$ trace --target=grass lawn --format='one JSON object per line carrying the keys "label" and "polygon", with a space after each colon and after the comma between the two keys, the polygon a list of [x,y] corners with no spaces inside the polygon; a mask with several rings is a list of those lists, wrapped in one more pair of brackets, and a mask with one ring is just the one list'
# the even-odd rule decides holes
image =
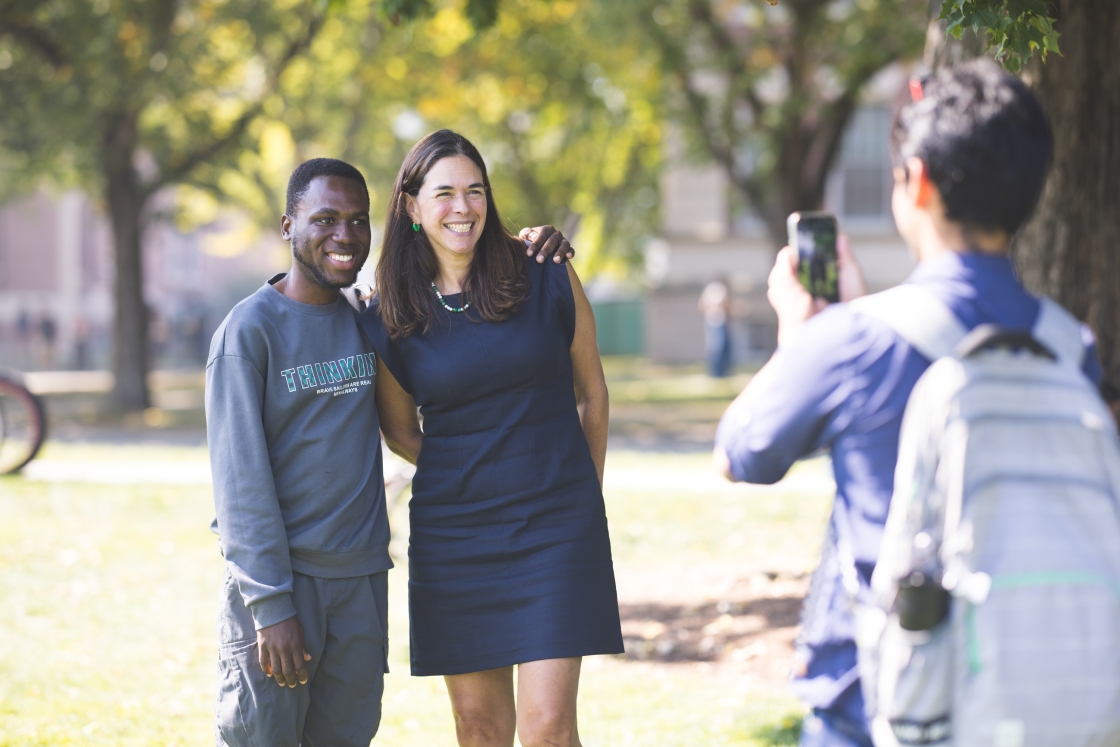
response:
{"label": "grass lawn", "polygon": [[[215,538],[207,529],[214,510],[209,486],[113,485],[35,482],[0,477],[0,640],[0,747],[50,745],[189,746],[211,744],[216,641],[213,624],[222,565]],[[789,484],[770,490],[729,485],[712,476],[706,454],[611,451],[605,491],[621,597],[632,603],[663,594],[697,606],[718,601],[718,587],[698,579],[741,579],[763,571],[802,574],[813,566],[829,504],[827,466],[819,460],[797,466]],[[585,661],[580,696],[580,733],[585,746],[796,745],[801,708],[781,685],[761,686],[735,669],[703,661],[677,663],[598,656]],[[401,747],[456,744],[443,680],[408,676],[407,566],[401,561],[390,575],[390,660],[381,730],[374,744]],[[675,402],[718,410],[746,380],[712,382],[693,371],[641,378],[625,360],[608,363],[613,400],[636,408]],[[205,448],[49,444],[42,454],[44,461],[92,463],[205,462]],[[391,518],[399,534],[407,534],[407,509],[401,504]]]}
{"label": "grass lawn", "polygon": [[[34,483],[6,477],[0,481],[0,603],[0,635],[6,654],[0,661],[0,745],[194,745],[210,743],[215,647],[213,620],[221,563],[214,537],[206,530],[213,511],[208,487],[110,486]],[[602,657],[588,660],[581,688],[581,733],[586,745],[793,745],[799,706],[783,691],[753,691],[704,664],[669,665]],[[777,548],[803,565],[811,562],[826,501],[821,495],[764,494],[735,497],[734,488],[702,500],[669,482],[663,490],[607,488],[619,577],[629,568],[653,569],[725,562],[747,569],[759,567]],[[384,721],[376,745],[454,745],[453,732],[442,680],[407,675],[406,571],[403,564],[391,573],[391,673],[386,688]],[[634,469],[662,475],[706,467],[703,456],[621,453],[610,462],[624,477]],[[91,458],[85,448],[59,447],[46,452],[54,458]],[[95,447],[96,459],[137,453],[128,447]],[[159,457],[198,458],[196,449],[177,454],[166,446]],[[393,519],[405,521],[403,507]]]}

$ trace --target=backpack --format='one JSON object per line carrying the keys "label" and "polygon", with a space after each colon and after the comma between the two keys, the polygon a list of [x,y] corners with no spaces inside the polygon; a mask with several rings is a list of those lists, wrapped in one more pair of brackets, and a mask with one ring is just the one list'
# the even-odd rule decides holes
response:
{"label": "backpack", "polygon": [[862,684],[875,746],[928,745],[959,747],[1114,747],[1120,744],[1120,446],[1113,416],[1080,368],[1085,353],[1080,323],[1059,305],[1043,297],[1038,321],[1030,333],[983,325],[969,333],[939,299],[920,286],[905,285],[853,302],[853,310],[881,320],[933,362],[913,388],[903,418],[893,495],[871,590],[876,603],[855,608]]}

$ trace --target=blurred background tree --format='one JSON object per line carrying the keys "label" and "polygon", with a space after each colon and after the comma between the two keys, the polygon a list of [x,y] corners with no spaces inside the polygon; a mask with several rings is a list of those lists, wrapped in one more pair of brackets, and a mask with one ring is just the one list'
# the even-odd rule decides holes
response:
{"label": "blurred background tree", "polygon": [[142,291],[141,243],[153,196],[163,188],[185,182],[203,164],[235,159],[249,144],[248,131],[291,64],[304,53],[324,22],[324,4],[245,0],[183,4],[166,0],[96,0],[77,2],[44,2],[13,0],[0,5],[0,98],[5,112],[0,144],[5,154],[5,171],[15,182],[49,176],[58,184],[79,186],[101,197],[112,227],[115,265],[114,392],[118,406],[126,410],[144,409],[150,404],[146,382],[148,315]]}
{"label": "blurred background tree", "polygon": [[231,205],[273,231],[290,168],[309,156],[334,155],[355,162],[370,178],[375,223],[383,213],[389,185],[408,147],[426,131],[449,126],[476,140],[489,162],[498,198],[511,228],[552,222],[578,241],[581,271],[623,276],[641,265],[641,248],[658,229],[658,175],[679,141],[695,157],[715,160],[779,246],[788,212],[819,206],[847,123],[875,75],[894,62],[917,57],[932,16],[926,59],[934,66],[979,53],[990,44],[1031,82],[1048,108],[1058,138],[1054,171],[1036,217],[1014,244],[1026,282],[1062,301],[1097,330],[1106,369],[1120,382],[1120,290],[1116,284],[1120,227],[1111,217],[1120,188],[1119,72],[1109,58],[1112,40],[1120,37],[1120,4],[1108,0],[784,0],[775,8],[753,0],[142,0],[0,0],[0,198],[29,191],[46,179],[58,187],[76,186],[99,198],[112,227],[115,258],[114,372],[117,404],[127,410],[147,407],[147,312],[142,293],[142,241],[146,225],[172,217],[181,231],[207,225]]}
{"label": "blurred background tree", "polygon": [[427,130],[450,126],[477,140],[493,169],[498,195],[511,225],[553,223],[578,236],[584,269],[625,271],[650,233],[661,130],[656,116],[660,70],[644,61],[639,42],[606,46],[597,32],[600,3],[589,0],[507,0],[505,13],[499,14],[499,0],[197,0],[83,0],[79,2],[9,0],[0,4],[0,101],[4,108],[0,155],[9,195],[30,189],[45,177],[57,186],[77,186],[100,198],[110,219],[115,256],[114,395],[122,410],[145,409],[150,403],[146,382],[148,314],[143,296],[141,244],[146,226],[170,208],[181,229],[212,221],[221,206],[234,204],[271,229],[282,207],[287,175],[296,162],[326,154],[354,161],[370,178],[376,221],[396,170],[411,144]]}
{"label": "blurred background tree", "polygon": [[625,5],[633,20],[617,23],[653,41],[665,73],[674,82],[674,103],[688,134],[705,154],[724,167],[732,183],[766,225],[776,248],[786,242],[786,215],[797,210],[820,208],[827,178],[834,163],[845,128],[872,78],[892,63],[920,55],[926,28],[926,0],[861,0],[854,2],[827,0],[784,0],[774,9],[758,3],[703,0],[639,0]]}
{"label": "blurred background tree", "polygon": [[476,142],[488,162],[497,200],[511,229],[550,222],[579,240],[578,261],[584,271],[624,274],[639,261],[641,245],[655,231],[656,179],[660,156],[660,70],[636,38],[608,44],[601,30],[604,3],[592,1],[505,0],[493,26],[479,30],[471,23],[470,6],[451,1],[431,6],[431,15],[395,27],[356,3],[327,21],[307,54],[293,63],[252,131],[259,134],[259,148],[237,159],[200,166],[179,202],[197,223],[210,219],[222,197],[233,195],[269,227],[283,207],[283,189],[288,171],[298,162],[318,155],[334,155],[357,164],[370,179],[374,223],[382,223],[391,184],[408,149],[424,133],[444,127],[456,129]]}

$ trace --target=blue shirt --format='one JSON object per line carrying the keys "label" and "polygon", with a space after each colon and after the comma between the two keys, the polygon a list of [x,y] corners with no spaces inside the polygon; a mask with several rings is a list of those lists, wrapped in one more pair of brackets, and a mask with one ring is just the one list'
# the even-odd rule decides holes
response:
{"label": "blue shirt", "polygon": [[[843,569],[852,565],[839,559],[839,552],[850,552],[856,568],[860,595],[869,594],[869,581],[875,565],[890,502],[903,411],[914,384],[931,363],[881,321],[859,314],[844,304],[835,304],[806,322],[772,360],[773,374],[748,407],[732,407],[722,418],[715,441],[727,454],[735,480],[769,485],[781,479],[796,460],[823,448],[830,450],[837,489],[825,548],[806,603],[798,651],[807,663],[807,672],[794,680],[794,690],[812,707],[827,708],[858,681],[850,593],[844,589]],[[1004,256],[946,253],[922,262],[905,282],[921,285],[936,295],[969,330],[985,322],[1029,331],[1039,314],[1040,302],[1020,285],[1010,260]],[[1097,385],[1103,376],[1088,327],[1082,333],[1088,350],[1083,369]]]}

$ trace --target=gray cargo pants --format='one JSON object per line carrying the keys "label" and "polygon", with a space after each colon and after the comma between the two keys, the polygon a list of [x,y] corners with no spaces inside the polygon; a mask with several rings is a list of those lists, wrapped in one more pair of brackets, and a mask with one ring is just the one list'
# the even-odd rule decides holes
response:
{"label": "gray cargo pants", "polygon": [[218,612],[219,656],[215,735],[219,747],[368,747],[378,729],[387,659],[387,571],[356,578],[326,579],[293,573],[293,602],[304,633],[306,650],[310,655],[308,684],[291,688],[279,686],[260,669],[253,618],[227,569]]}

